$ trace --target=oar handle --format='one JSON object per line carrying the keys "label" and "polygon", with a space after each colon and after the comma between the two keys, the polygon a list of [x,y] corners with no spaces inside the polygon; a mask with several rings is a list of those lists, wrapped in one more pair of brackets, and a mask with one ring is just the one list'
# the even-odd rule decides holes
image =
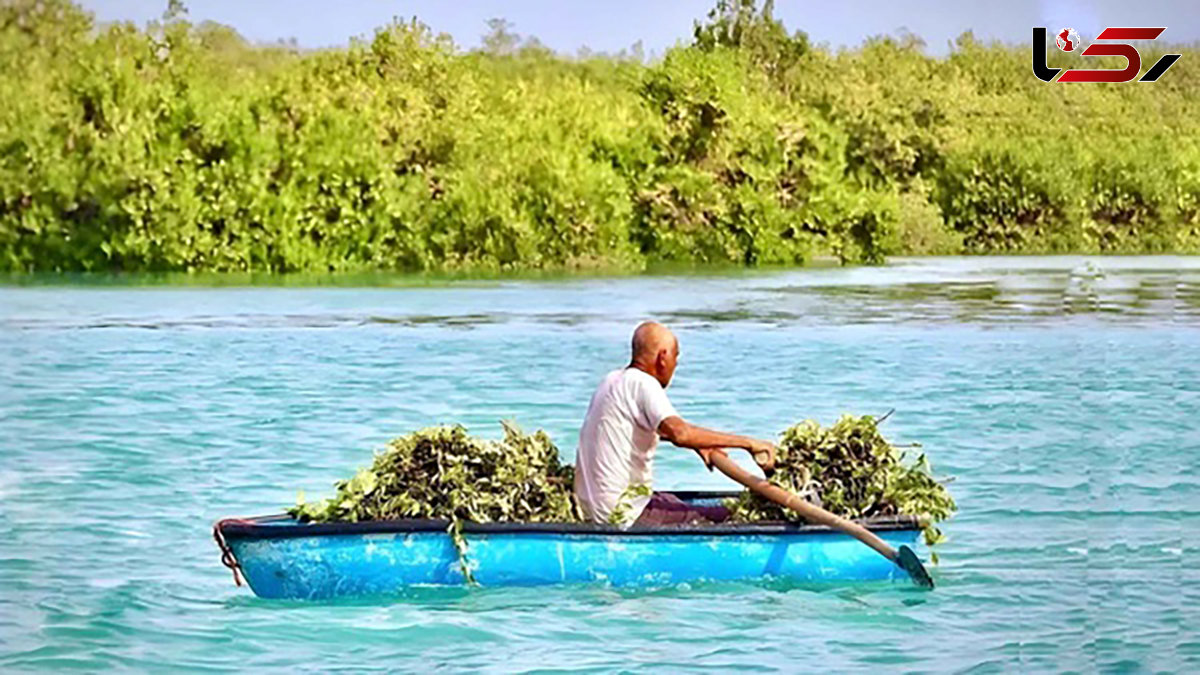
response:
{"label": "oar handle", "polygon": [[864,527],[847,519],[840,517],[806,501],[797,495],[750,474],[741,468],[722,451],[712,451],[709,457],[711,464],[727,476],[755,493],[783,507],[797,512],[807,520],[828,526],[846,533],[869,546],[892,562],[897,562],[897,552],[879,537]]}

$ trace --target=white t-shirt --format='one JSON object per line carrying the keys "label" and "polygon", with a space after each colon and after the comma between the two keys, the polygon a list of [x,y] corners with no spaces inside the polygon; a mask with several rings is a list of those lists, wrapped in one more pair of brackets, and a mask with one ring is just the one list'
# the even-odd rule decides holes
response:
{"label": "white t-shirt", "polygon": [[[659,439],[657,428],[664,419],[678,414],[658,381],[652,376],[638,369],[630,367],[611,372],[604,378],[592,398],[581,430],[575,465],[575,493],[586,514],[593,522],[608,523],[614,511],[619,511],[621,524],[631,525],[642,512],[649,500],[649,492],[652,481],[654,452]],[[645,486],[642,495],[625,494],[638,486]]]}

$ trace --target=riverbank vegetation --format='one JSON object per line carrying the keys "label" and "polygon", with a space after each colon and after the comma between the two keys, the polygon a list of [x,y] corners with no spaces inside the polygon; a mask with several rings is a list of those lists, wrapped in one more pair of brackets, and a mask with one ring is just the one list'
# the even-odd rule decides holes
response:
{"label": "riverbank vegetation", "polygon": [[[1200,252],[1200,59],[1193,48],[1156,84],[1045,85],[1030,73],[1029,45],[982,44],[964,33],[947,57],[930,57],[913,36],[871,38],[855,49],[837,51],[812,44],[749,0],[721,0],[691,38],[648,62],[635,54],[561,56],[496,21],[480,50],[465,51],[415,21],[394,23],[343,49],[304,51],[286,45],[252,46],[226,26],[191,23],[176,2],[156,25],[102,25],[65,0],[9,0],[0,5],[0,244],[0,271],[252,271],[638,269],[661,263],[802,264],[820,255],[850,263],[874,263],[896,254],[1095,252],[1111,253]],[[1080,66],[1083,58],[1051,50],[1052,65]],[[1165,50],[1142,46],[1146,68]]]}

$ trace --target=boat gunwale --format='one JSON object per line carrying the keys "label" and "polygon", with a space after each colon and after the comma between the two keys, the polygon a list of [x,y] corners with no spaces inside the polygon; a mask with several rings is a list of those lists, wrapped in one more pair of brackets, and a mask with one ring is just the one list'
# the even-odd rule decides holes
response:
{"label": "boat gunwale", "polygon": [[[834,533],[838,531],[825,525],[778,521],[763,521],[756,523],[737,523],[637,526],[625,528],[615,525],[580,522],[463,523],[462,532],[472,534],[539,534],[625,536],[681,536],[810,535]],[[216,526],[222,536],[231,540],[272,540],[322,536],[442,532],[448,529],[450,521],[445,519],[405,519],[374,521],[318,523],[297,523],[287,513],[247,518],[232,518],[219,521]],[[873,531],[921,530],[920,518],[910,515],[871,517],[854,521]],[[740,493],[726,492],[672,491],[682,499],[708,499],[733,497]]]}

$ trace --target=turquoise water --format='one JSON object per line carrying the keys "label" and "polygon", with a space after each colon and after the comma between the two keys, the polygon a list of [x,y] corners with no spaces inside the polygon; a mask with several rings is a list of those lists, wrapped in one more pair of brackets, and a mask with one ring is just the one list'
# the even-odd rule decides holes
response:
{"label": "turquoise water", "polygon": [[[905,260],[884,268],[833,269],[713,276],[546,280],[368,288],[208,287],[33,284],[0,288],[0,670],[78,669],[481,670],[567,669],[942,670],[981,672],[1193,670],[1200,665],[1197,533],[1200,520],[1200,260],[1183,258],[989,258]],[[321,604],[264,601],[234,586],[209,535],[218,517],[275,512],[294,501],[297,488],[319,496],[391,436],[435,422],[462,421],[478,434],[497,436],[500,417],[547,429],[569,457],[592,388],[604,372],[625,362],[629,331],[650,316],[670,323],[682,339],[682,358],[671,396],[682,414],[696,422],[765,437],[806,416],[828,423],[840,413],[895,413],[885,427],[896,442],[922,441],[940,474],[952,475],[961,511],[948,525],[934,593],[885,584],[809,586],[725,582],[629,591],[601,587],[420,589],[401,597]],[[726,488],[690,454],[667,446],[660,451],[659,488]]]}

